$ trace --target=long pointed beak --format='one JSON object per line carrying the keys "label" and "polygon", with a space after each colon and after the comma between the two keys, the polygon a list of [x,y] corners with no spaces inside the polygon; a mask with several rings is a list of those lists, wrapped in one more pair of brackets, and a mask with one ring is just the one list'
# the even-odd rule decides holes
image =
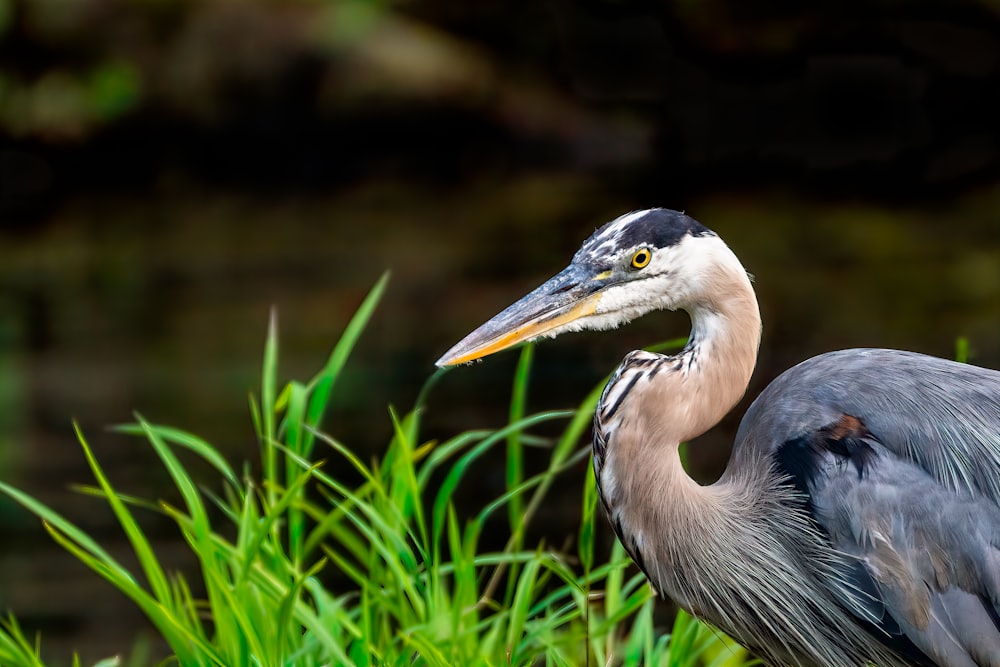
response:
{"label": "long pointed beak", "polygon": [[605,283],[591,275],[581,266],[571,265],[482,325],[444,354],[435,364],[440,367],[451,366],[470,362],[511,347],[517,344],[540,337],[565,324],[594,313],[600,298],[599,290]]}

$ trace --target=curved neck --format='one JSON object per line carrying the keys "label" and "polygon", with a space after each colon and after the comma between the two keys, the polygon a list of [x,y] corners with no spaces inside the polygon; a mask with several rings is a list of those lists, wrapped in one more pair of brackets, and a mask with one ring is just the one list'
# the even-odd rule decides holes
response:
{"label": "curved neck", "polygon": [[[685,413],[673,416],[671,423],[678,443],[695,438],[714,426],[732,409],[745,393],[755,366],[761,337],[761,320],[758,305],[748,277],[740,265],[737,270],[721,270],[713,281],[712,294],[720,295],[709,301],[697,301],[686,307],[692,321],[692,331],[685,349],[676,357],[682,364],[680,373],[669,374],[660,381],[657,392],[663,403],[677,403]],[[672,416],[662,410],[658,411],[661,421]]]}
{"label": "curved neck", "polygon": [[[759,309],[748,277],[734,257],[735,266],[721,265],[711,279],[711,287],[702,293],[715,295],[711,300],[693,298],[684,307],[692,317],[692,332],[685,350],[671,357],[636,351],[628,356],[607,387],[595,419],[595,462],[602,495],[620,537],[633,553],[649,552],[660,566],[676,563],[679,555],[659,552],[664,547],[689,545],[688,535],[703,534],[706,522],[730,522],[742,506],[746,490],[723,484],[702,487],[692,480],[682,467],[678,450],[679,443],[698,436],[716,424],[743,396],[755,364],[761,333]],[[673,587],[654,572],[646,572],[662,593]],[[678,536],[670,540],[653,540],[667,527]]]}
{"label": "curved neck", "polygon": [[[678,355],[668,356],[637,352],[627,358],[607,387],[602,403],[612,402],[617,392],[630,394],[622,404],[621,428],[615,428],[618,447],[624,450],[635,448],[662,450],[697,437],[716,425],[743,397],[754,369],[761,337],[761,320],[758,306],[748,275],[733,257],[733,265],[720,265],[710,277],[709,287],[705,292],[713,298],[694,298],[681,307],[691,316],[692,328],[687,345]],[[629,456],[629,460],[658,460],[661,456],[651,451],[646,459]],[[657,369],[649,373],[647,367]]]}

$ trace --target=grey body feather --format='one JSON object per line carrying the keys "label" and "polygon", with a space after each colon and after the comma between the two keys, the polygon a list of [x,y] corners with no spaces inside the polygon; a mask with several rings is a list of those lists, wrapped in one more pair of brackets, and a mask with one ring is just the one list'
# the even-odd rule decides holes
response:
{"label": "grey body feather", "polygon": [[[665,410],[650,385],[671,380],[700,353],[691,347],[675,357],[633,352],[613,376],[595,415],[595,468],[608,514],[627,549],[661,594],[737,638],[772,665],[939,665],[943,667],[1000,667],[1000,507],[996,496],[1000,465],[1000,372],[895,350],[846,350],[815,357],[783,373],[754,402],[741,422],[729,465],[717,484],[699,488],[710,497],[705,500],[682,480],[680,464],[662,466],[670,475],[629,449],[649,440],[632,436],[658,429],[650,420]],[[657,527],[669,527],[670,539],[651,538]],[[854,458],[838,444],[856,439]],[[784,463],[790,460],[806,463],[808,471]],[[627,462],[647,461],[641,469]]]}
{"label": "grey body feather", "polygon": [[881,349],[851,349],[816,356],[786,371],[771,383],[752,404],[742,420],[736,443],[768,433],[772,448],[787,440],[833,422],[845,414],[860,418],[893,454],[917,465],[950,490],[985,496],[1000,506],[1000,372],[911,352]]}
{"label": "grey body feather", "polygon": [[[934,663],[945,665],[1000,665],[1000,631],[997,612],[1000,599],[1000,372],[903,351],[859,349],[834,352],[810,359],[782,374],[755,400],[740,425],[730,469],[739,468],[741,459],[758,457],[818,431],[850,414],[865,425],[872,454],[861,472],[839,455],[826,452],[807,488],[814,515],[834,549],[857,558],[874,589],[839,600],[861,618],[884,610],[892,624]],[[850,565],[845,563],[843,575],[850,577]]]}

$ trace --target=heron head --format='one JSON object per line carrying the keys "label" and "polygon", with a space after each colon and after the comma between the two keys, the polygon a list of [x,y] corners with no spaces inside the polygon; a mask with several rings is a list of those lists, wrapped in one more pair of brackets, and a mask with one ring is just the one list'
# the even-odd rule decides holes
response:
{"label": "heron head", "polygon": [[598,229],[579,249],[568,267],[475,330],[436,361],[438,366],[449,366],[469,362],[524,342],[543,337],[553,337],[569,331],[611,329],[653,310],[684,308],[697,299],[720,248],[735,259],[721,240],[712,231],[682,213],[666,209],[652,209],[626,214]]}

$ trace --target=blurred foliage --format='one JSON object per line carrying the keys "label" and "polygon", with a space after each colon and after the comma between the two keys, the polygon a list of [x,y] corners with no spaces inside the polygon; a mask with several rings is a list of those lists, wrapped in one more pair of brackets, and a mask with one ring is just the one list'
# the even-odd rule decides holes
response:
{"label": "blurred foliage", "polygon": [[29,82],[12,75],[0,74],[0,121],[15,136],[34,134],[53,137],[81,137],[91,130],[121,116],[133,108],[140,98],[140,79],[134,68],[126,62],[105,61],[88,70],[75,72],[58,69],[49,70],[36,80]]}
{"label": "blurred foliage", "polygon": [[[134,137],[182,126],[191,144],[200,145],[200,130],[222,134],[235,128],[285,134],[306,124],[332,134],[346,116],[369,133],[364,149],[390,146],[386,160],[392,166],[407,149],[423,156],[429,150],[418,142],[424,128],[453,127],[456,115],[471,125],[496,127],[503,143],[509,138],[532,145],[536,164],[644,169],[645,187],[662,194],[665,182],[684,192],[726,176],[747,186],[767,175],[760,162],[792,174],[847,168],[878,170],[890,162],[895,178],[957,184],[996,168],[994,104],[982,94],[1000,79],[997,0],[971,0],[961,3],[873,2],[857,17],[822,3],[742,3],[735,0],[597,0],[585,3],[556,0],[506,10],[498,3],[457,3],[444,0],[284,0],[172,2],[165,0],[0,0],[0,135],[27,142],[83,144],[105,130],[122,127]],[[262,146],[260,163],[278,163],[275,146]],[[355,150],[351,165],[368,159],[369,150]],[[429,111],[454,114],[431,121],[420,115]],[[462,134],[465,146],[476,140],[466,126]],[[384,115],[396,121],[378,125]]]}
{"label": "blurred foliage", "polygon": [[130,0],[103,3],[96,0],[0,0],[0,80],[0,127],[16,137],[35,136],[51,139],[80,139],[142,107],[162,109],[201,121],[212,121],[249,97],[270,94],[284,78],[319,65],[317,106],[340,104],[345,86],[362,95],[391,89],[393,95],[461,95],[490,78],[485,59],[470,47],[436,29],[393,12],[381,3],[356,0],[317,2],[307,0],[177,3]]}
{"label": "blurred foliage", "polygon": [[11,25],[12,11],[12,0],[0,0],[0,36],[1,38]]}
{"label": "blurred foliage", "polygon": [[[864,16],[877,31],[827,7],[786,3],[742,3],[729,0],[642,2],[635,0],[598,0],[588,3],[552,2],[542,9],[526,8],[504,13],[491,6],[433,0],[398,2],[363,0],[284,0],[173,2],[162,0],[0,0],[0,129],[15,135],[77,140],[140,110],[157,110],[211,123],[255,98],[279,94],[300,79],[315,112],[331,112],[358,99],[409,98],[488,106],[509,119],[525,119],[511,110],[510,78],[499,73],[530,61],[536,79],[559,57],[554,73],[585,97],[622,96],[640,101],[669,91],[666,85],[693,81],[707,73],[680,69],[672,62],[679,52],[695,49],[710,58],[728,60],[725,67],[747,82],[772,68],[776,57],[802,60],[817,44],[835,54],[843,51],[836,39],[839,34],[859,52],[877,55],[903,47],[933,66],[969,76],[989,70],[992,47],[986,25],[976,25],[976,12],[989,16],[997,10],[997,0],[980,0],[929,10],[917,2],[873,2]],[[552,93],[539,86],[515,108],[553,106]],[[556,110],[570,129],[578,122],[564,104]],[[964,42],[972,53],[947,53]],[[874,34],[882,44],[856,39]],[[871,64],[869,75],[878,76],[878,62]]]}

